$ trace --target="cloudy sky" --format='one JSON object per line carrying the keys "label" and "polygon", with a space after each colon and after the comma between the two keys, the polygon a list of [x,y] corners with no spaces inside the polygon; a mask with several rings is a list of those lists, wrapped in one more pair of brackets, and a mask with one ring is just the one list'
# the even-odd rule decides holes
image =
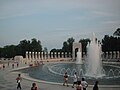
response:
{"label": "cloudy sky", "polygon": [[62,43],[69,38],[73,37],[77,43],[81,38],[90,38],[92,32],[95,32],[96,36],[98,39],[102,39],[106,34],[111,36],[113,32],[119,27],[120,27],[120,0],[0,0],[0,47],[2,47],[6,45],[10,45],[12,44],[17,45],[20,41],[25,39],[30,40],[33,38],[39,39],[41,42],[43,47],[47,47],[49,49],[56,48],[60,48],[62,47]]}

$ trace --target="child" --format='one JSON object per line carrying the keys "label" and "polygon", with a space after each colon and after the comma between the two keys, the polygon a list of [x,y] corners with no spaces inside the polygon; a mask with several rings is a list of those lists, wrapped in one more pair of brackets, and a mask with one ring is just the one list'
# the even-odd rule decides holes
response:
{"label": "child", "polygon": [[83,88],[81,84],[81,81],[78,81],[78,86],[77,84],[76,90],[84,90],[81,88]]}
{"label": "child", "polygon": [[32,90],[38,90],[36,84],[37,83],[33,83],[31,89]]}
{"label": "child", "polygon": [[64,81],[63,86],[65,86],[65,83],[68,87],[68,78],[67,71],[64,76]]}

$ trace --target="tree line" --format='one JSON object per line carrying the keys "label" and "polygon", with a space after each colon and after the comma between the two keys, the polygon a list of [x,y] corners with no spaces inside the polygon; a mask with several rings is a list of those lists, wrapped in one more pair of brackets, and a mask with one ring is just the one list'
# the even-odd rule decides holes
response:
{"label": "tree line", "polygon": [[[118,28],[113,34],[113,36],[105,35],[101,42],[102,46],[102,50],[103,52],[112,51],[120,51],[120,36],[119,38],[120,34],[120,28]],[[50,51],[57,52],[63,52],[63,51],[67,52],[71,52],[72,54],[72,50],[73,42],[76,40],[72,37],[70,38],[68,38],[66,42],[65,40],[63,43],[63,45],[62,49],[55,49],[55,48]],[[85,53],[87,52],[87,48],[86,48],[88,43],[90,43],[90,39],[88,38],[86,39],[80,39],[79,42],[80,43],[82,44],[82,52],[86,52]],[[77,52],[77,50],[74,51]],[[99,40],[98,42],[100,42]],[[97,41],[97,38],[96,39]]]}
{"label": "tree line", "polygon": [[0,48],[0,58],[4,57],[5,58],[12,58],[17,55],[22,55],[24,58],[25,56],[26,51],[34,51],[38,52],[39,50],[39,52],[43,50],[42,49],[41,41],[36,39],[37,38],[33,38],[33,40],[32,38],[30,42],[30,40],[25,40],[19,41],[21,42],[17,45],[7,45],[2,48]]}
{"label": "tree line", "polygon": [[[17,45],[9,45],[5,46],[2,48],[0,48],[0,58],[4,57],[5,58],[9,58],[13,57],[17,55],[22,55],[24,58],[25,56],[26,51],[36,52],[47,51],[47,49],[45,46],[44,51],[42,48],[41,41],[36,39],[37,38],[34,38],[30,40],[25,40],[19,41],[21,42]],[[120,51],[120,28],[118,28],[113,34],[113,36],[105,35],[103,39],[102,40],[102,50],[103,52],[110,51]],[[65,40],[63,43],[63,45],[61,49],[58,49],[54,48],[49,51],[52,52],[71,52],[72,54],[72,50],[73,42],[76,40],[72,37],[70,38],[68,38],[66,42]],[[86,48],[88,43],[90,42],[90,39],[86,38],[88,39],[80,39],[79,41],[82,45],[82,52],[86,52],[85,53],[87,52],[87,48]]]}
{"label": "tree line", "polygon": [[120,37],[117,37],[105,35],[104,38],[103,40],[102,38],[102,50],[103,52],[110,51],[120,51]]}

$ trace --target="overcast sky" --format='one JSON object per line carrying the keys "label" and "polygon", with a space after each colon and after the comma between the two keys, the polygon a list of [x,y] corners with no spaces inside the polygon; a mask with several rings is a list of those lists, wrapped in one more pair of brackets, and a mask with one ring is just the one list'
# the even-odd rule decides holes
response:
{"label": "overcast sky", "polygon": [[112,35],[115,30],[119,27],[120,27],[120,0],[0,0],[0,47],[13,44],[15,45],[19,44],[20,41],[26,39],[26,40],[30,40],[33,38],[35,38],[41,41],[43,47],[47,47],[48,49],[57,48],[62,48],[62,45],[64,41],[71,37],[73,37],[77,43],[81,38],[90,38],[92,32],[95,32],[96,36],[98,39],[102,39],[105,35]]}

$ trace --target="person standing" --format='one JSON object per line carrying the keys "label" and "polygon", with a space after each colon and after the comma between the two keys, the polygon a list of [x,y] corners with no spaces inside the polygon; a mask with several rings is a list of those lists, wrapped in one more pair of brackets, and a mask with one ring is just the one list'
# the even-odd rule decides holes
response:
{"label": "person standing", "polygon": [[32,90],[38,90],[36,84],[37,83],[33,83],[31,89]]}
{"label": "person standing", "polygon": [[5,68],[5,64],[3,64],[3,71]]}
{"label": "person standing", "polygon": [[75,71],[73,78],[73,84],[72,88],[74,88],[75,83],[76,85],[77,87],[77,80],[78,82],[77,78],[78,80],[77,75],[77,73]]}
{"label": "person standing", "polygon": [[98,81],[96,81],[94,86],[93,89],[94,90],[99,90],[98,85]]}
{"label": "person standing", "polygon": [[18,74],[18,77],[16,78],[18,85],[17,84],[17,89],[19,89],[20,87],[20,90],[21,90],[21,84],[22,79],[21,74]]}
{"label": "person standing", "polygon": [[64,85],[65,87],[65,83],[68,87],[68,77],[67,72],[65,72],[64,79],[63,87]]}
{"label": "person standing", "polygon": [[83,88],[83,90],[86,90],[87,86],[88,88],[88,83],[86,82],[84,78],[82,78],[81,84]]}
{"label": "person standing", "polygon": [[17,66],[18,68],[19,64],[17,61]]}
{"label": "person standing", "polygon": [[14,64],[13,62],[12,67],[14,70]]}

